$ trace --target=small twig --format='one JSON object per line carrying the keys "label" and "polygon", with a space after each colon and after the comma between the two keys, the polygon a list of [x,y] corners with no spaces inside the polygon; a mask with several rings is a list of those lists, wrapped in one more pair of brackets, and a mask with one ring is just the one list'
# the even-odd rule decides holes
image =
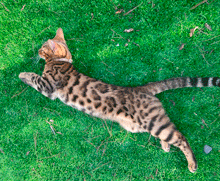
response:
{"label": "small twig", "polygon": [[11,99],[17,96],[18,96],[24,92],[28,87],[27,87],[20,92],[12,96]]}
{"label": "small twig", "polygon": [[49,25],[49,26],[42,30],[37,36],[38,36],[43,32],[51,27],[51,25]]}
{"label": "small twig", "polygon": [[143,4],[143,2],[141,3],[132,9],[130,10],[126,13],[124,13],[124,16],[130,13],[135,10],[135,9]]}
{"label": "small twig", "polygon": [[192,7],[190,10],[192,10],[196,8],[200,5],[206,3],[208,4],[207,0],[205,0],[201,2]]}
{"label": "small twig", "polygon": [[2,5],[7,12],[10,12],[8,8],[5,6],[3,2],[1,2]]}

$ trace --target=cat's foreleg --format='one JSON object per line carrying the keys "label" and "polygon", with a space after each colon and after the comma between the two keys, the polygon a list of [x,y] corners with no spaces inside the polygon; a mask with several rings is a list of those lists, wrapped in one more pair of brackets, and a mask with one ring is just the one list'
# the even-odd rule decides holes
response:
{"label": "cat's foreleg", "polygon": [[163,150],[166,152],[169,152],[170,150],[170,144],[162,140],[160,142]]}
{"label": "cat's foreleg", "polygon": [[50,98],[51,99],[56,99],[55,93],[54,93],[55,91],[53,86],[46,77],[42,77],[34,73],[28,72],[24,72],[19,74],[19,78],[26,84],[32,87],[45,96]]}

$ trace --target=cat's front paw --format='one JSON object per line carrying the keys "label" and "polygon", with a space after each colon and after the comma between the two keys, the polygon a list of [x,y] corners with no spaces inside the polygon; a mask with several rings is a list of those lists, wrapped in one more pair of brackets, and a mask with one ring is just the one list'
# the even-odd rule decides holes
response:
{"label": "cat's front paw", "polygon": [[33,78],[33,73],[23,72],[19,74],[19,77],[24,83],[29,85],[32,86]]}
{"label": "cat's front paw", "polygon": [[27,73],[25,72],[23,72],[19,74],[19,78],[25,83],[27,82]]}

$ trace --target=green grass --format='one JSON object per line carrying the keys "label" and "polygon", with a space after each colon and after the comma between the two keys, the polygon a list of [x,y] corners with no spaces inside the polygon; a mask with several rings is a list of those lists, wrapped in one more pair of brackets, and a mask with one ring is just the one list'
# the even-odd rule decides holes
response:
{"label": "green grass", "polygon": [[[202,4],[193,10],[189,9],[201,1],[171,0],[166,1],[158,0],[153,1],[154,7],[150,1],[137,1],[109,0],[88,2],[80,0],[74,1],[67,0],[63,2],[56,0],[35,1],[3,0],[0,5],[0,125],[0,176],[1,180],[117,180],[220,180],[220,147],[219,143],[220,133],[220,88],[190,88],[167,91],[158,95],[171,119],[188,140],[196,156],[199,167],[197,172],[193,174],[188,171],[186,159],[181,151],[173,147],[170,153],[165,153],[160,147],[159,141],[145,133],[141,134],[131,134],[122,129],[118,124],[92,117],[62,104],[59,100],[52,101],[21,82],[18,77],[19,73],[25,71],[30,71],[41,74],[44,66],[44,61],[38,59],[37,53],[43,42],[54,37],[57,28],[62,27],[64,31],[67,43],[74,58],[74,66],[80,72],[108,83],[125,86],[139,86],[151,81],[157,81],[173,77],[188,76],[194,77],[201,76],[220,76],[220,55],[219,51],[220,43],[220,1],[215,1],[210,4]],[[53,126],[56,131],[63,134],[53,134],[48,123],[50,119],[54,120]],[[206,144],[214,149],[207,155],[202,151]],[[190,29],[194,28],[199,27],[191,39],[189,35]],[[124,16],[122,15],[141,3],[137,9]],[[125,11],[120,14],[116,14],[115,6]],[[122,31],[134,27],[134,32],[126,33]],[[205,28],[205,22],[211,26],[212,32]],[[182,43],[186,43],[184,49],[179,51],[179,47]],[[207,125],[202,124],[203,119]],[[127,42],[129,46],[124,46]],[[135,42],[138,46],[131,42]]]}

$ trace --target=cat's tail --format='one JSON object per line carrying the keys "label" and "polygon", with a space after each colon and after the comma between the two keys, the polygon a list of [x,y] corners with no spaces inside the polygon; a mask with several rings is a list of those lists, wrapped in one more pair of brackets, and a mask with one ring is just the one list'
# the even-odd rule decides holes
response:
{"label": "cat's tail", "polygon": [[156,82],[151,82],[144,86],[142,87],[148,90],[147,91],[152,93],[155,95],[167,90],[180,88],[189,87],[209,87],[216,86],[220,87],[220,77],[212,77],[196,78],[192,78],[188,77],[184,78],[180,77],[181,78],[174,78]]}

